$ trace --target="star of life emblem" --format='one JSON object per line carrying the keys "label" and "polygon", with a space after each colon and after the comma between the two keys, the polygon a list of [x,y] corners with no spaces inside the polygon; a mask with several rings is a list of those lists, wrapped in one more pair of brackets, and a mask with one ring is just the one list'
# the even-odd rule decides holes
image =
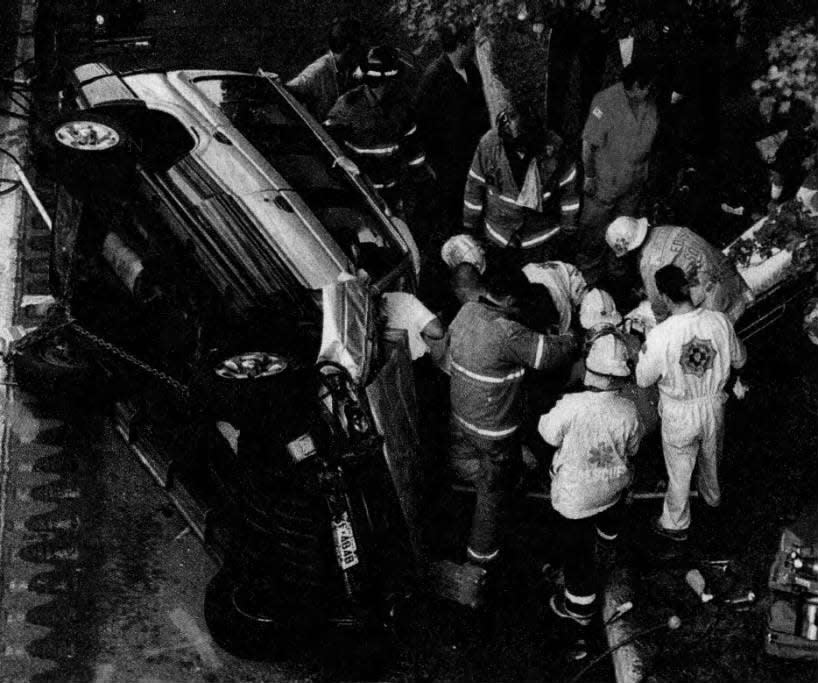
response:
{"label": "star of life emblem", "polygon": [[694,336],[687,344],[683,345],[679,361],[684,374],[691,374],[700,377],[704,376],[705,372],[713,367],[713,363],[717,353],[715,348],[710,340],[704,339],[704,340]]}

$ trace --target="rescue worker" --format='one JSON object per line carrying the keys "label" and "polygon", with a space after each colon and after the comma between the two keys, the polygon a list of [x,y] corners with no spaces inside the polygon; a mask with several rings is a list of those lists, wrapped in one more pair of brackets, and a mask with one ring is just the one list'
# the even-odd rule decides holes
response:
{"label": "rescue worker", "polygon": [[697,488],[705,503],[714,508],[719,506],[721,498],[718,477],[718,467],[723,445],[725,389],[732,368],[741,369],[746,361],[746,351],[724,313],[696,308],[686,274],[676,265],[666,265],[655,273],[655,285],[671,316],[649,332],[636,368],[637,383],[642,387],[658,384],[660,397],[661,434],[668,481],[661,517],[653,521],[652,528],[655,533],[674,541],[686,541],[691,520],[689,498],[690,483],[694,467],[698,468]]}
{"label": "rescue worker", "polygon": [[447,24],[438,29],[443,52],[425,71],[418,87],[415,100],[418,126],[427,158],[437,177],[438,197],[440,204],[442,233],[447,237],[459,229],[462,214],[464,182],[473,155],[481,136],[489,127],[489,119],[484,97],[481,77],[473,58],[475,49],[474,28],[471,24]]}
{"label": "rescue worker", "polygon": [[638,215],[643,202],[649,171],[649,159],[658,127],[657,105],[649,98],[655,75],[643,61],[635,61],[623,68],[620,81],[595,95],[582,135],[582,161],[584,170],[583,207],[580,221],[584,231],[578,263],[592,286],[604,278],[606,267],[604,237],[605,228],[612,219],[620,215]]}
{"label": "rescue worker", "polygon": [[597,338],[590,347],[585,363],[584,391],[566,395],[539,421],[539,432],[547,443],[557,448],[551,467],[551,499],[554,510],[560,515],[560,542],[565,582],[563,592],[550,597],[550,608],[558,616],[587,627],[596,611],[598,582],[595,555],[595,539],[610,544],[617,539],[624,510],[623,491],[632,483],[634,459],[643,434],[634,402],[618,394],[618,390],[630,375],[627,347],[617,334],[607,333]]}
{"label": "rescue worker", "polygon": [[558,315],[557,330],[559,334],[565,334],[570,330],[574,321],[574,314],[579,308],[588,290],[586,281],[580,271],[571,264],[558,261],[548,261],[540,263],[528,263],[522,269],[529,282],[542,284],[546,287]]}
{"label": "rescue worker", "polygon": [[606,232],[606,240],[616,257],[621,258],[638,248],[638,268],[642,283],[657,322],[666,319],[670,311],[656,284],[655,275],[662,267],[671,264],[679,266],[690,280],[692,300],[695,306],[724,313],[732,324],[736,322],[752,300],[752,294],[748,285],[737,271],[734,265],[724,254],[688,228],[679,226],[662,226],[650,227],[647,219],[620,216],[610,224]]}
{"label": "rescue worker", "polygon": [[354,74],[359,68],[362,57],[361,24],[357,19],[347,16],[336,16],[329,27],[328,40],[329,51],[310,64],[305,69],[285,85],[318,121],[323,121],[339,97],[355,85]]}
{"label": "rescue worker", "polygon": [[406,170],[418,180],[427,178],[432,174],[421,146],[410,100],[403,83],[401,62],[395,49],[382,45],[370,49],[365,60],[364,83],[343,95],[333,105],[324,123],[330,132],[350,153],[351,157],[371,180],[392,211],[398,214],[403,213],[402,190],[401,184]]}
{"label": "rescue worker", "polygon": [[519,429],[522,419],[521,391],[526,368],[538,369],[555,368],[569,361],[577,346],[572,335],[548,336],[528,329],[516,320],[519,302],[528,285],[520,270],[495,268],[488,273],[478,300],[465,303],[451,324],[449,346],[451,426],[450,464],[457,477],[475,484],[476,500],[466,551],[467,562],[485,567],[491,564],[500,553],[501,529],[521,459]]}
{"label": "rescue worker", "polygon": [[546,129],[538,115],[524,115],[510,107],[498,116],[496,129],[489,130],[481,139],[472,161],[466,181],[464,201],[463,223],[465,232],[484,236],[490,247],[513,250],[520,266],[530,262],[547,260],[549,243],[562,229],[571,234],[575,229],[580,207],[578,169],[565,152],[562,141],[556,134]]}

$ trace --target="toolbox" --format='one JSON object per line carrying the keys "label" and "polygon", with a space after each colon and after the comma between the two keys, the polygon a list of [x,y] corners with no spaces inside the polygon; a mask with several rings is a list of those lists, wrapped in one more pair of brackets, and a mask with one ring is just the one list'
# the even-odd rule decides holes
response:
{"label": "toolbox", "polygon": [[818,520],[818,508],[803,517],[783,532],[777,553],[771,568],[768,583],[773,599],[768,611],[764,647],[766,654],[789,659],[818,661],[818,539],[816,535]]}

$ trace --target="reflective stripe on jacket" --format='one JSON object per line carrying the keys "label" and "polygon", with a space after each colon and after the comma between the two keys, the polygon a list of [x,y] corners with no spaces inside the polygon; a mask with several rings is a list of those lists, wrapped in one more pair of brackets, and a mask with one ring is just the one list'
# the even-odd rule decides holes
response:
{"label": "reflective stripe on jacket", "polygon": [[476,151],[466,180],[463,221],[467,232],[483,230],[489,239],[500,246],[507,246],[512,238],[517,238],[523,248],[535,247],[547,241],[560,226],[575,226],[580,207],[579,176],[576,165],[563,154],[561,138],[550,133],[545,152],[535,159],[539,196],[534,198],[529,190],[525,196],[513,176],[501,138],[494,129],[484,134]]}
{"label": "reflective stripe on jacket", "polygon": [[426,159],[419,140],[410,101],[406,93],[396,93],[379,102],[366,85],[362,85],[341,96],[334,105],[327,116],[325,126],[336,135],[363,172],[367,174],[377,189],[387,189],[397,186],[405,166],[411,172],[424,168]]}
{"label": "reflective stripe on jacket", "polygon": [[569,335],[551,336],[540,334],[509,318],[503,310],[483,299],[463,305],[450,327],[449,359],[451,370],[450,397],[453,417],[463,427],[479,436],[490,439],[504,438],[514,433],[521,421],[520,397],[526,367],[537,369],[550,368],[567,361],[574,348],[573,338]]}

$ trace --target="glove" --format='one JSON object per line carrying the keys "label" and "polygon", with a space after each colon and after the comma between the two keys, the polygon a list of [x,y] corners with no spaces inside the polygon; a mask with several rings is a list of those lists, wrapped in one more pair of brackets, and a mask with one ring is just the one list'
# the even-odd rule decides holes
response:
{"label": "glove", "polygon": [[749,388],[744,384],[739,377],[735,382],[732,391],[734,395],[738,400],[743,400],[749,390]]}

